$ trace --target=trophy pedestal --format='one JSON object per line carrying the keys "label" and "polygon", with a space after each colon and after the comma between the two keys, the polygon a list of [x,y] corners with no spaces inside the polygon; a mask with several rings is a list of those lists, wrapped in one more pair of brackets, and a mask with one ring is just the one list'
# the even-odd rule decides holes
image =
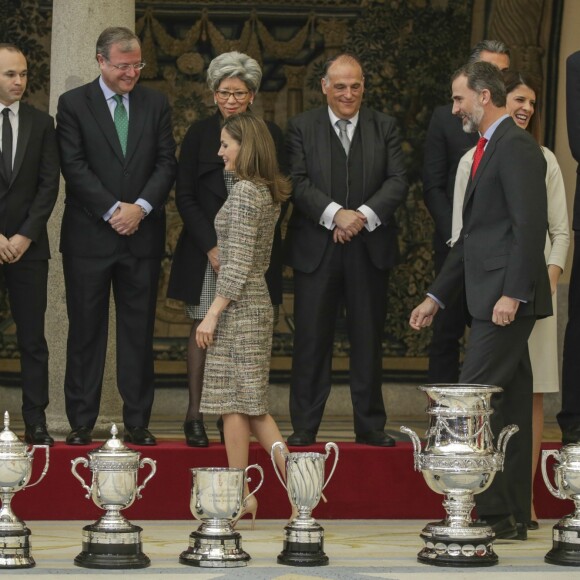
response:
{"label": "trophy pedestal", "polygon": [[561,521],[553,527],[553,547],[546,555],[544,559],[546,563],[563,566],[580,566],[580,526],[576,526],[566,525]]}
{"label": "trophy pedestal", "polygon": [[436,523],[431,523],[424,528],[419,536],[425,541],[425,546],[418,555],[418,561],[427,565],[454,567],[488,567],[497,564],[498,558],[493,549],[494,534],[489,526],[473,524],[466,527],[453,527]]}
{"label": "trophy pedestal", "polygon": [[284,527],[284,532],[283,551],[277,556],[277,563],[292,566],[323,566],[328,565],[329,559],[324,550],[324,530],[314,519],[310,518],[307,522],[302,523],[298,518],[294,520]]}
{"label": "trophy pedestal", "polygon": [[199,530],[192,532],[189,537],[189,548],[180,554],[179,560],[181,564],[198,567],[237,567],[246,566],[251,556],[242,549],[241,540],[241,535],[233,530],[228,523],[227,529],[222,529],[220,533],[208,533],[204,529],[205,523],[200,526]]}
{"label": "trophy pedestal", "polygon": [[35,562],[30,553],[30,546],[29,537],[31,533],[27,527],[23,526],[20,530],[0,531],[0,569],[8,569],[31,568],[35,566]]}
{"label": "trophy pedestal", "polygon": [[143,528],[130,524],[120,530],[102,528],[95,524],[84,526],[83,531],[82,551],[74,560],[74,564],[80,567],[96,569],[133,569],[144,568],[150,566],[150,559],[142,552],[141,533]]}

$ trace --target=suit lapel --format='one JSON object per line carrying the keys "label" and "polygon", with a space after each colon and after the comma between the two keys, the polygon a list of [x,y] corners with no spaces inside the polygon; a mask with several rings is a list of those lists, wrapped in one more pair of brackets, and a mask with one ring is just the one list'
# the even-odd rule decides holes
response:
{"label": "suit lapel", "polygon": [[145,102],[143,97],[143,93],[138,85],[129,93],[129,125],[126,156],[125,163],[128,164],[136,151],[143,130],[146,117]]}
{"label": "suit lapel", "polygon": [[367,177],[370,173],[366,168],[372,168],[374,163],[374,156],[375,150],[373,140],[374,133],[372,125],[372,119],[369,111],[361,107],[359,115],[359,122],[361,134],[363,168],[363,197],[368,189]]}
{"label": "suit lapel", "polygon": [[14,162],[11,180],[11,184],[16,177],[22,165],[32,130],[32,116],[30,111],[24,103],[21,103],[19,113],[19,125],[17,142]]}
{"label": "suit lapel", "polygon": [[317,149],[318,153],[318,161],[321,168],[321,174],[324,180],[322,191],[331,192],[331,155],[330,130],[331,130],[327,107],[322,107],[316,123],[315,132],[315,140],[313,144]]}
{"label": "suit lapel", "polygon": [[123,164],[125,160],[112,116],[103,93],[100,87],[98,78],[94,82],[89,85],[87,93],[87,102],[89,109],[93,115],[99,127],[115,153]]}

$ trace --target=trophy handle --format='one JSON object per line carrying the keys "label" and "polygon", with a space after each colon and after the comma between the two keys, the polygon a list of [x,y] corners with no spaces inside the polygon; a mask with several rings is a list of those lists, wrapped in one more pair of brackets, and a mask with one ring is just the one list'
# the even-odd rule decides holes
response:
{"label": "trophy handle", "polygon": [[335,458],[333,466],[329,475],[327,479],[322,488],[323,491],[328,484],[334,473],[338,460],[339,456],[339,452],[338,447],[335,443],[331,442],[327,442],[325,446],[326,453],[325,462],[328,458],[332,449],[335,453]]}
{"label": "trophy handle", "polygon": [[41,474],[37,481],[31,484],[25,485],[24,489],[32,487],[38,484],[45,476],[48,470],[49,466],[49,445],[34,445],[29,452],[29,457],[32,457],[34,455],[34,451],[38,448],[45,448],[45,464]]}
{"label": "trophy handle", "polygon": [[146,464],[150,466],[151,470],[148,476],[144,480],[142,484],[136,489],[136,498],[141,499],[142,497],[140,492],[144,489],[146,485],[155,474],[156,472],[156,461],[149,458],[145,458],[140,461],[139,468],[141,469]]}
{"label": "trophy handle", "polygon": [[559,462],[560,456],[558,450],[543,450],[542,453],[541,464],[541,468],[544,481],[546,486],[551,494],[555,497],[559,499],[565,499],[568,497],[558,489],[556,489],[551,483],[547,471],[547,461],[548,457],[553,456]]}
{"label": "trophy handle", "polygon": [[[505,454],[505,450],[507,446],[509,440],[515,433],[519,431],[519,427],[516,425],[509,425],[504,427],[500,433],[497,442],[498,449],[501,453]],[[502,469],[503,467],[503,460],[502,462]]]}
{"label": "trophy handle", "polygon": [[248,475],[248,471],[253,468],[257,470],[260,473],[261,479],[259,483],[243,500],[242,505],[244,505],[247,499],[255,494],[259,490],[263,483],[264,478],[263,470],[259,464],[250,465],[244,470],[247,482],[251,482],[252,480]]}
{"label": "trophy handle", "polygon": [[75,478],[80,482],[82,486],[87,492],[86,498],[90,499],[92,492],[92,488],[86,485],[85,480],[80,476],[76,470],[77,464],[82,463],[86,467],[88,467],[89,463],[87,459],[83,457],[79,457],[71,461],[71,471]]}
{"label": "trophy handle", "polygon": [[274,454],[277,448],[284,459],[286,459],[287,455],[285,452],[285,447],[282,442],[278,441],[273,444],[271,450],[271,459],[273,464],[274,470],[283,487],[287,490],[287,486],[278,469],[274,458]]}
{"label": "trophy handle", "polygon": [[411,429],[405,426],[401,426],[400,431],[408,435],[411,439],[413,445],[414,451],[414,468],[416,471],[420,471],[420,462],[421,446],[421,442],[419,436]]}

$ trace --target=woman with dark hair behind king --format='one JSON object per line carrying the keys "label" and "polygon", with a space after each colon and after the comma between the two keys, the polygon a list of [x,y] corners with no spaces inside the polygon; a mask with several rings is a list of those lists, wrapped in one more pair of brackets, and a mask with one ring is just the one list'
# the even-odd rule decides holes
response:
{"label": "woman with dark hair behind king", "polygon": [[[201,398],[206,351],[197,346],[195,336],[197,327],[206,314],[215,294],[216,278],[220,268],[214,219],[227,198],[234,181],[233,172],[224,169],[224,162],[219,156],[221,126],[231,115],[247,111],[254,100],[260,85],[262,74],[259,64],[245,53],[229,52],[212,59],[207,72],[207,82],[218,110],[211,117],[192,123],[181,146],[176,185],[176,204],[184,225],[175,249],[168,287],[167,296],[185,302],[187,316],[193,320],[188,345],[187,365],[189,401],[183,428],[187,445],[195,447],[206,447],[209,443],[199,406]],[[280,219],[275,230],[270,267],[265,275],[272,304],[277,308],[282,301],[282,268]],[[285,174],[283,135],[278,126],[270,122],[265,122],[274,142],[278,164]]]}

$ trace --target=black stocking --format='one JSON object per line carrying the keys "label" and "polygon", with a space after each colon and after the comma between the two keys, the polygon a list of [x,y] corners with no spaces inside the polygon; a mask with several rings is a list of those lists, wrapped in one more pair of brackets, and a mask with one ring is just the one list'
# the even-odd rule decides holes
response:
{"label": "black stocking", "polygon": [[189,403],[186,417],[186,421],[197,419],[203,419],[203,415],[200,412],[200,404],[202,392],[204,371],[206,355],[206,350],[198,347],[195,338],[197,328],[202,320],[194,320],[192,326],[188,344],[187,368],[189,395]]}

